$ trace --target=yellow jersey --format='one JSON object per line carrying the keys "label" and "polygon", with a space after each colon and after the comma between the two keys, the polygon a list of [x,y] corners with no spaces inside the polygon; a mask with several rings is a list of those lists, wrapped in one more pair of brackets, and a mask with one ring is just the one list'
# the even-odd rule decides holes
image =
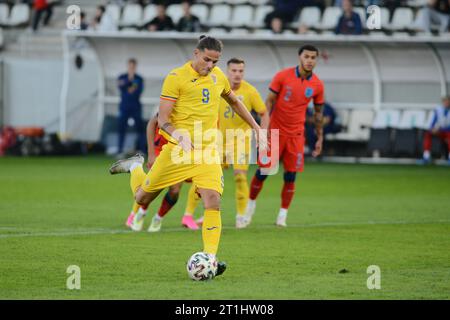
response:
{"label": "yellow jersey", "polygon": [[[234,92],[237,97],[242,101],[250,113],[253,110],[258,113],[263,113],[266,111],[266,107],[259,93],[256,88],[246,81],[242,80],[240,87]],[[226,129],[241,129],[246,130],[251,128],[249,124],[248,124],[238,115],[234,111],[228,104],[225,99],[222,99],[220,103],[219,114],[219,128],[225,138]]]}
{"label": "yellow jersey", "polygon": [[[199,135],[202,135],[201,140],[202,142],[204,132],[212,129],[217,130],[219,110],[219,106],[222,95],[227,95],[231,92],[231,88],[228,79],[218,66],[214,67],[208,75],[202,76],[195,71],[192,66],[192,62],[189,61],[181,67],[172,70],[165,78],[162,89],[160,98],[166,100],[175,102],[173,110],[170,116],[170,121],[176,129],[184,129],[188,131],[194,144],[198,141]],[[172,137],[162,130],[160,130],[161,134],[169,141],[176,143]],[[201,129],[195,130],[196,138],[194,135],[194,126]],[[208,144],[213,139],[208,139]]]}

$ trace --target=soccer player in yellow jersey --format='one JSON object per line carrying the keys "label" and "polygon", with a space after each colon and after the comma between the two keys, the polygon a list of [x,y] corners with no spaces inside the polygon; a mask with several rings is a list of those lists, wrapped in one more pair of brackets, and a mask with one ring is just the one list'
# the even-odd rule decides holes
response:
{"label": "soccer player in yellow jersey", "polygon": [[[130,158],[117,161],[110,169],[111,174],[131,172],[130,185],[136,201],[140,205],[149,205],[163,189],[191,178],[204,203],[204,220],[202,228],[203,251],[214,256],[217,252],[222,228],[220,212],[220,200],[223,189],[223,175],[217,148],[217,137],[213,135],[217,130],[220,98],[224,98],[238,115],[254,129],[261,148],[267,148],[266,137],[243,103],[239,100],[232,90],[227,78],[216,65],[221,55],[222,49],[222,43],[215,38],[202,36],[193,52],[193,59],[182,66],[171,71],[165,78],[161,92],[158,119],[158,124],[162,134],[169,142],[165,145],[148,173],[145,173],[142,166],[144,159],[140,154]],[[223,262],[219,262],[216,276],[222,274],[225,270],[226,266]]]}
{"label": "soccer player in yellow jersey", "polygon": [[[236,228],[241,228],[245,227],[244,219],[248,198],[249,191],[247,179],[247,173],[250,161],[251,147],[251,129],[250,125],[237,115],[225,99],[222,98],[219,109],[219,128],[222,134],[224,143],[223,148],[223,167],[226,168],[232,164],[234,171],[234,177],[236,188],[235,196],[237,213],[236,218]],[[227,76],[233,91],[244,104],[249,111],[255,111],[261,118],[261,129],[267,129],[269,121],[269,116],[266,110],[265,104],[256,88],[242,78],[244,78],[245,64],[244,60],[237,58],[232,58],[227,63]],[[200,199],[196,193],[193,185],[189,191],[185,214],[182,220],[182,224],[191,229],[198,229],[199,227],[193,218],[193,214]],[[196,221],[200,224],[203,218]],[[233,139],[227,139],[228,136]]]}

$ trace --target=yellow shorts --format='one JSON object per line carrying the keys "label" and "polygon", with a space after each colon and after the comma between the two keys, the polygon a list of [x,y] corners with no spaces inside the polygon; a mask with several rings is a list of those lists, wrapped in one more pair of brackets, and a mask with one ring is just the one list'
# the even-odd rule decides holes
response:
{"label": "yellow shorts", "polygon": [[146,193],[152,193],[166,188],[191,178],[193,183],[197,188],[214,190],[221,194],[223,193],[224,181],[222,169],[220,163],[208,164],[204,163],[194,164],[174,163],[171,158],[172,150],[175,146],[171,143],[167,143],[163,148],[147,175],[141,187]]}

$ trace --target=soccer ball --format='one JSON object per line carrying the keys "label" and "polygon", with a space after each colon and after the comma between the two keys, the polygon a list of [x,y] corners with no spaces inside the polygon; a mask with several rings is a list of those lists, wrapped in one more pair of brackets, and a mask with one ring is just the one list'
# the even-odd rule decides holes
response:
{"label": "soccer ball", "polygon": [[201,281],[210,280],[214,278],[216,274],[217,270],[217,261],[215,257],[207,253],[203,252],[197,252],[192,255],[187,263],[187,271],[190,278],[196,281]]}

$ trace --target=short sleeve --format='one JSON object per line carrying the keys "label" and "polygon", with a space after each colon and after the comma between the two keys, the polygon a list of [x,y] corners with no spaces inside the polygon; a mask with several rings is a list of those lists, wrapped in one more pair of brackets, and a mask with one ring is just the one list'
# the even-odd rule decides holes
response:
{"label": "short sleeve", "polygon": [[283,78],[283,74],[280,72],[276,74],[272,80],[271,84],[270,82],[269,90],[276,94],[279,94],[282,88]]}
{"label": "short sleeve", "polygon": [[229,95],[231,91],[231,86],[228,79],[222,71],[221,69],[217,68],[217,71],[221,78],[224,83],[224,88],[221,94],[222,95]]}
{"label": "short sleeve", "polygon": [[180,84],[179,76],[174,72],[170,72],[166,77],[163,84],[160,98],[164,100],[172,101],[176,102],[180,95],[180,87],[179,82]]}
{"label": "short sleeve", "polygon": [[320,82],[320,84],[318,86],[318,92],[314,97],[314,104],[317,105],[321,105],[325,103],[324,96],[324,87],[322,82]]}
{"label": "short sleeve", "polygon": [[264,102],[259,93],[254,87],[251,93],[251,104],[252,109],[258,113],[262,113],[266,112],[266,107]]}

